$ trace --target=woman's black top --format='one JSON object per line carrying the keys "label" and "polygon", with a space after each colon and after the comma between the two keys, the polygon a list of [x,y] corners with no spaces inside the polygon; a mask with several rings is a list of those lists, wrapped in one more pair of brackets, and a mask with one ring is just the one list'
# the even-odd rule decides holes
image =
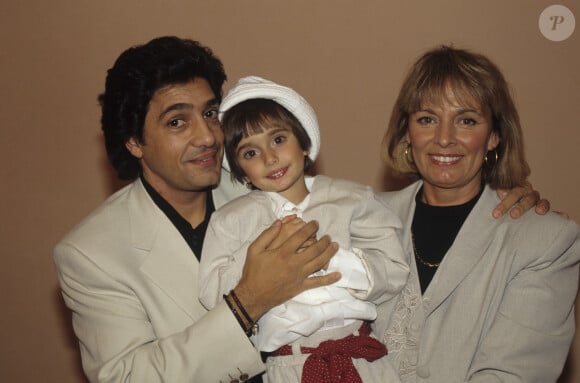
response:
{"label": "woman's black top", "polygon": [[424,293],[448,250],[451,246],[465,220],[480,197],[484,188],[473,199],[462,205],[450,206],[434,206],[428,205],[422,202],[423,188],[421,188],[415,197],[416,203],[416,207],[411,228],[413,241],[414,253],[422,293]]}

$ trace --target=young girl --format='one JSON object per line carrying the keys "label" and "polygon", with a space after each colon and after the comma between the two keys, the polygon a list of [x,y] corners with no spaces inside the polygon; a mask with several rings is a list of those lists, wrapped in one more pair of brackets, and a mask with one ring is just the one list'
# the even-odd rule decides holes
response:
{"label": "young girl", "polygon": [[401,225],[399,219],[377,200],[370,187],[343,180],[332,179],[324,176],[308,177],[304,172],[316,158],[320,147],[320,137],[316,115],[306,100],[293,90],[258,77],[248,77],[240,80],[225,97],[219,110],[225,137],[225,168],[230,170],[233,178],[254,189],[248,194],[230,202],[213,214],[205,238],[200,267],[200,300],[208,309],[214,307],[237,283],[241,274],[249,244],[275,220],[288,215],[296,215],[305,221],[318,220],[320,235],[328,234],[340,247],[324,272],[340,271],[342,279],[333,285],[306,291],[280,306],[274,308],[260,318],[254,340],[258,350],[267,353],[265,380],[269,382],[311,382],[338,381],[349,375],[349,382],[397,382],[398,378],[384,356],[388,350],[371,334],[369,323],[377,317],[375,305],[392,299],[407,281],[408,269],[398,236]]}

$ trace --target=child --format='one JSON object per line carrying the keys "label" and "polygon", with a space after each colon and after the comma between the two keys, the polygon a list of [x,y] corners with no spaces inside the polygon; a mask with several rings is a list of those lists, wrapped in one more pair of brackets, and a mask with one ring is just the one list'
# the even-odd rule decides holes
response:
{"label": "child", "polygon": [[289,301],[267,312],[258,322],[259,329],[254,339],[258,350],[269,353],[266,363],[266,382],[302,382],[338,381],[338,376],[350,375],[353,381],[399,381],[386,358],[386,348],[370,334],[369,322],[376,318],[376,304],[392,299],[405,284],[409,271],[398,237],[398,231],[401,227],[400,220],[376,199],[370,187],[343,180],[336,180],[324,176],[306,177],[305,171],[319,153],[320,137],[316,115],[306,100],[293,90],[258,77],[241,78],[224,98],[219,110],[225,138],[225,166],[235,179],[248,185],[254,190],[224,206],[212,215],[205,239],[200,267],[200,300],[209,309],[216,305],[239,281],[249,244],[275,220],[293,214],[307,221],[315,219],[319,222],[319,235],[328,234],[340,247],[326,269],[318,272],[340,271],[342,279],[330,286],[305,291]]}

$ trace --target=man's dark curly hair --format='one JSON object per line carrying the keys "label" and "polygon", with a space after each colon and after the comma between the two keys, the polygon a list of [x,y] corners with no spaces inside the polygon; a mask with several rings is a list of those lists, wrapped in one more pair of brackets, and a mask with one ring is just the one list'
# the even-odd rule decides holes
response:
{"label": "man's dark curly hair", "polygon": [[139,142],[143,142],[143,133],[145,118],[150,101],[157,90],[171,84],[184,84],[196,78],[203,78],[207,80],[219,102],[222,97],[222,87],[226,77],[223,65],[210,49],[196,41],[169,36],[154,39],[143,45],[132,47],[123,52],[108,71],[104,93],[98,97],[102,110],[101,125],[104,133],[107,155],[119,178],[123,180],[131,180],[137,178],[141,170],[139,162],[127,149],[125,145],[128,140],[133,137]]}

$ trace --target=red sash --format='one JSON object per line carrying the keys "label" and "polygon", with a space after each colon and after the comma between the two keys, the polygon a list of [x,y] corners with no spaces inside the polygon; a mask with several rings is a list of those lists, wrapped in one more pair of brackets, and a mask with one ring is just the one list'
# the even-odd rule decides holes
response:
{"label": "red sash", "polygon": [[[301,383],[363,383],[352,361],[353,358],[363,358],[370,362],[380,358],[387,354],[386,346],[375,338],[369,336],[371,331],[369,322],[364,322],[359,330],[359,335],[351,334],[344,338],[336,340],[328,340],[320,343],[318,347],[300,347],[301,353],[309,355],[303,367]],[[288,344],[271,353],[271,356],[279,356],[292,355],[292,347]]]}

